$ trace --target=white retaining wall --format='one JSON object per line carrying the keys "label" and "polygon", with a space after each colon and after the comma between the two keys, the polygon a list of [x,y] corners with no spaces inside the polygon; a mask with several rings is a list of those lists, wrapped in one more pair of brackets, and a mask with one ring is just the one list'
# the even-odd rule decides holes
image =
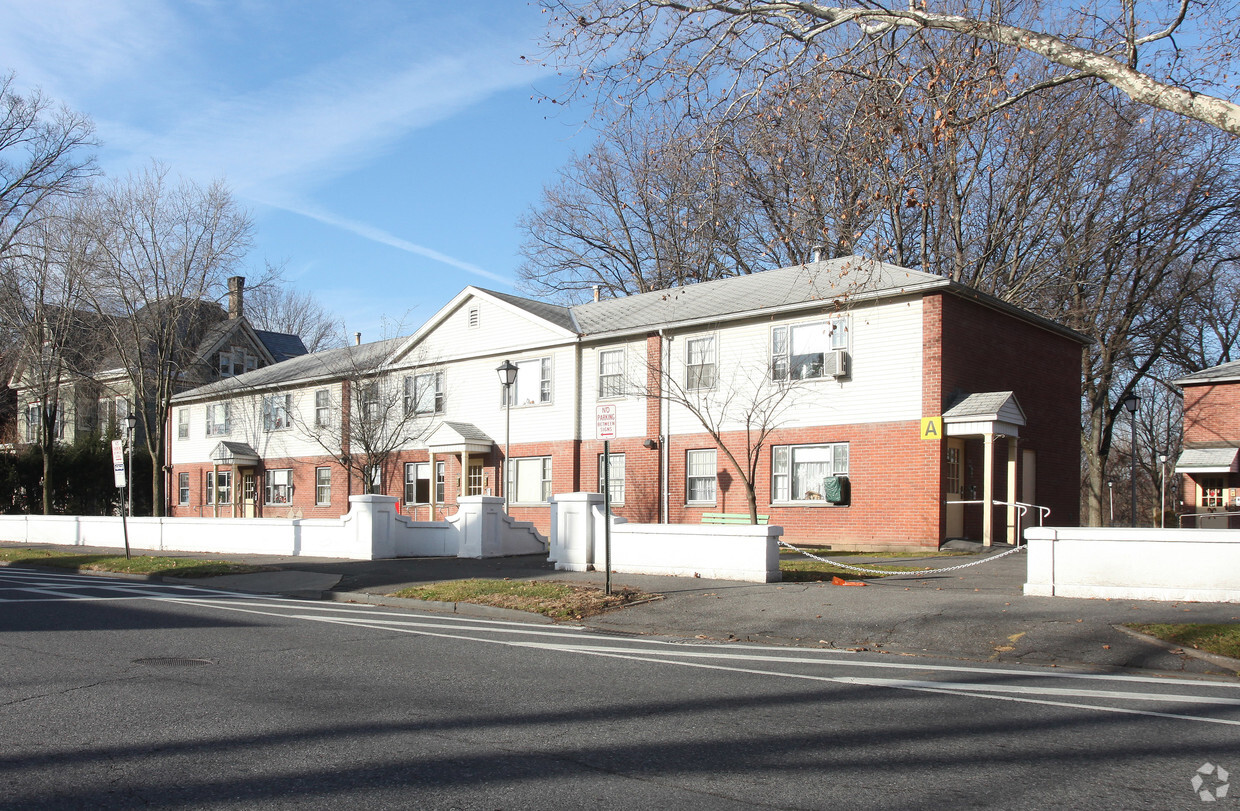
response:
{"label": "white retaining wall", "polygon": [[1240,602],[1240,530],[1180,529],[1059,528],[1029,528],[1025,533],[1028,549],[1026,595],[1174,601]]}
{"label": "white retaining wall", "polygon": [[[540,553],[547,548],[530,523],[514,521],[502,511],[502,498],[479,496],[461,498],[459,512],[444,522],[415,522],[396,512],[397,497],[373,495],[350,496],[350,513],[338,519],[230,519],[187,517],[167,518],[137,517],[128,519],[130,548],[143,550],[328,557],[365,560],[399,557],[431,556],[488,557]],[[54,516],[0,516],[0,540],[24,543],[42,543],[72,546],[123,547],[125,541],[120,517]]]}
{"label": "white retaining wall", "polygon": [[[678,525],[629,523],[623,518],[613,517],[611,529],[611,567],[614,572],[684,576],[755,582],[776,582],[780,579],[778,541],[783,529],[777,526],[749,525]],[[568,493],[552,497],[551,556],[557,570],[580,571],[605,567],[605,520],[602,495],[594,493]]]}

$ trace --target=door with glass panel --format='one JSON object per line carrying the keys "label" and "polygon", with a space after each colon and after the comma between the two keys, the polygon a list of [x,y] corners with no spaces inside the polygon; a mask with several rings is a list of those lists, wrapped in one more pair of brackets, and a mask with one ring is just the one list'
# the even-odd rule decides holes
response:
{"label": "door with glass panel", "polygon": [[963,490],[964,441],[960,439],[948,439],[946,448],[944,466],[944,484],[946,504],[946,522],[945,535],[947,539],[960,538],[964,537],[964,515]]}

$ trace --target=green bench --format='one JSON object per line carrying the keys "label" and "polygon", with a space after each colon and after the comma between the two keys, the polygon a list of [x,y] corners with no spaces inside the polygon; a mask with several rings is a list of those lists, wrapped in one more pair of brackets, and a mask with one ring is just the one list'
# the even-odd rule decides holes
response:
{"label": "green bench", "polygon": [[[749,513],[704,513],[701,518],[701,523],[706,524],[752,524]],[[757,523],[763,525],[768,524],[769,515],[757,515]]]}

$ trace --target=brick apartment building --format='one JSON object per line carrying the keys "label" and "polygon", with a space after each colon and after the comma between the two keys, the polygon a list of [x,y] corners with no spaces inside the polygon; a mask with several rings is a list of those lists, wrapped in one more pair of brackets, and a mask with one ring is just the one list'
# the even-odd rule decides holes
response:
{"label": "brick apartment building", "polygon": [[1240,510],[1240,362],[1231,362],[1194,373],[1174,382],[1183,391],[1183,449],[1174,471],[1183,474],[1180,495],[1184,513],[1201,516],[1184,525],[1208,528],[1240,528],[1237,516],[1220,515]]}
{"label": "brick apartment building", "polygon": [[[618,432],[611,444],[611,494],[616,514],[642,522],[698,523],[705,512],[748,513],[747,479],[753,482],[757,512],[785,528],[785,537],[862,548],[936,547],[949,537],[1004,542],[1016,538],[1022,503],[1049,508],[1053,523],[1074,526],[1079,521],[1079,414],[1082,337],[1067,329],[944,278],[855,257],[799,265],[681,288],[566,307],[468,286],[412,336],[307,355],[176,395],[169,451],[173,481],[170,515],[338,517],[367,476],[416,520],[433,520],[453,512],[458,494],[507,494],[512,515],[549,531],[551,495],[600,489],[603,443],[594,438],[597,406],[612,406]],[[400,448],[371,467],[357,468],[362,414],[402,425]],[[519,368],[509,406],[496,370],[506,360]],[[384,404],[401,403],[388,417]]]}

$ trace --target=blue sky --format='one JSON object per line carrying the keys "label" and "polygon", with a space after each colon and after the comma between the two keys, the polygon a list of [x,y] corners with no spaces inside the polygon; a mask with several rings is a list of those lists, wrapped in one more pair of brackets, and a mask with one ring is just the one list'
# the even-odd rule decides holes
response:
{"label": "blue sky", "polygon": [[385,320],[411,332],[468,283],[512,293],[520,242],[516,222],[575,149],[585,150],[591,138],[574,115],[534,98],[556,88],[555,76],[520,59],[534,54],[546,19],[536,4],[513,0],[454,3],[389,0],[343,2],[232,0],[0,0],[0,71],[15,71],[20,88],[35,88],[94,119],[101,142],[100,165],[109,174],[122,175],[154,158],[200,183],[223,177],[257,223],[250,267],[283,262],[295,286],[311,291],[367,340],[381,338]]}

